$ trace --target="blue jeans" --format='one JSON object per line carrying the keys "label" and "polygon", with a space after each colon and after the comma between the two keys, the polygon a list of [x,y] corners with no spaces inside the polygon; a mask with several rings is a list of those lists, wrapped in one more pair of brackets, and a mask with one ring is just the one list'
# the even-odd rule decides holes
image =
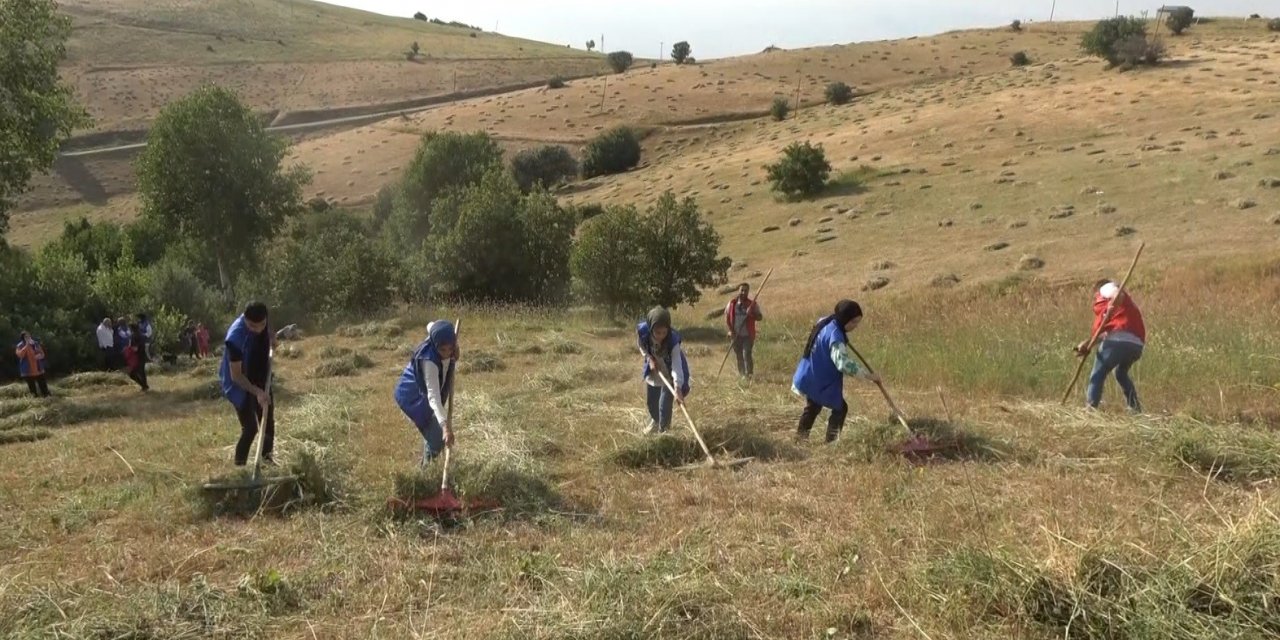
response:
{"label": "blue jeans", "polygon": [[651,386],[646,383],[647,393],[647,402],[648,410],[652,420],[658,427],[659,431],[664,432],[668,430],[671,424],[674,399],[671,393],[665,386],[659,387]]}
{"label": "blue jeans", "polygon": [[1144,346],[1128,342],[1104,340],[1099,347],[1094,367],[1090,376],[1087,391],[1087,402],[1090,407],[1097,408],[1100,404],[1107,376],[1114,370],[1116,379],[1125,394],[1126,404],[1131,412],[1140,412],[1141,408],[1136,387],[1129,375],[1130,368],[1141,358]]}
{"label": "blue jeans", "polygon": [[425,399],[419,399],[411,402],[406,405],[401,405],[402,410],[421,434],[424,440],[424,448],[423,452],[424,462],[429,461],[442,452],[444,445],[444,437],[442,427],[436,419],[434,413]]}

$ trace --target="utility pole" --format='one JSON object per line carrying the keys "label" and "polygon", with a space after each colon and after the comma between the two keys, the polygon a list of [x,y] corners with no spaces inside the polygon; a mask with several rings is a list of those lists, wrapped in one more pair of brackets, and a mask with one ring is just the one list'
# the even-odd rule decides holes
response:
{"label": "utility pole", "polygon": [[1053,20],[1056,9],[1056,0],[1053,0],[1053,2],[1051,6],[1051,12],[1049,18],[1049,22],[1052,22]]}
{"label": "utility pole", "polygon": [[603,81],[602,98],[600,108],[600,112],[603,113],[605,106],[605,100],[607,96],[607,84],[608,76],[607,74],[603,76]]}
{"label": "utility pole", "polygon": [[802,70],[798,68],[797,73],[797,83],[795,103],[795,111],[798,113],[800,106],[801,84],[803,76]]}
{"label": "utility pole", "polygon": [[605,47],[605,38],[603,34],[602,34],[600,38],[600,51],[603,53],[607,52],[607,51]]}
{"label": "utility pole", "polygon": [[1119,16],[1119,10],[1120,0],[1116,0],[1115,18]]}
{"label": "utility pole", "polygon": [[665,42],[660,41],[658,62],[663,62],[664,50]]}

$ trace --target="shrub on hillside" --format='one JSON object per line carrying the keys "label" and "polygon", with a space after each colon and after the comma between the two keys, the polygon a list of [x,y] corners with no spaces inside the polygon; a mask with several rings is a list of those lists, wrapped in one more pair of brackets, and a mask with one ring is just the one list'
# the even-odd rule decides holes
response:
{"label": "shrub on hillside", "polygon": [[1021,20],[1016,19],[1011,22],[1010,27],[1012,31],[1018,32],[1022,31],[1022,24]]}
{"label": "shrub on hillside", "polygon": [[783,154],[777,163],[767,166],[768,177],[774,190],[792,199],[815,195],[824,189],[832,167],[825,158],[825,153],[821,145],[814,146],[807,141],[803,143],[793,143],[784,149]]}
{"label": "shrub on hillside", "polygon": [[770,114],[775,121],[784,121],[790,112],[790,108],[789,101],[785,98],[780,96],[773,99],[770,109]]}
{"label": "shrub on hillside", "polygon": [[1025,51],[1018,51],[1010,56],[1011,64],[1016,67],[1029,65],[1031,61]]}
{"label": "shrub on hillside", "polygon": [[624,172],[638,165],[641,157],[641,148],[639,139],[635,131],[626,127],[619,127],[603,133],[588,143],[583,152],[581,169],[584,178],[588,178]]}
{"label": "shrub on hillside", "polygon": [[615,314],[638,312],[655,303],[674,308],[681,304],[692,304],[700,300],[700,289],[724,284],[731,260],[719,256],[720,236],[701,215],[693,198],[678,201],[669,190],[661,196],[655,206],[642,214],[633,206],[610,208],[583,225],[573,249],[572,266],[575,282],[584,298]]}
{"label": "shrub on hillside", "polygon": [[1103,58],[1113,65],[1121,64],[1117,48],[1118,44],[1135,36],[1142,36],[1145,40],[1146,32],[1146,22],[1137,17],[1120,16],[1099,21],[1090,32],[1086,33],[1082,39],[1082,47],[1085,52],[1096,57]]}
{"label": "shrub on hillside", "polygon": [[619,74],[623,73],[631,67],[634,62],[634,57],[630,52],[624,51],[615,51],[609,53],[607,56],[608,63],[613,71]]}
{"label": "shrub on hillside", "polygon": [[854,89],[845,83],[839,81],[828,84],[825,90],[825,97],[828,103],[835,105],[842,105],[846,104],[852,100],[854,96]]}
{"label": "shrub on hillside", "polygon": [[575,177],[578,172],[578,164],[568,149],[559,145],[544,145],[537,148],[524,150],[516,154],[511,161],[511,170],[522,191],[528,193],[539,187],[550,189]]}
{"label": "shrub on hillside", "polygon": [[690,57],[692,52],[691,45],[686,41],[676,42],[671,53],[672,60],[678,65],[684,64]]}
{"label": "shrub on hillside", "polygon": [[390,185],[384,185],[378,191],[376,195],[372,211],[373,219],[373,228],[375,232],[380,231],[392,214],[395,200],[395,189]]}
{"label": "shrub on hillside", "polygon": [[1142,35],[1134,35],[1121,41],[1115,45],[1115,55],[1117,63],[1124,69],[1140,65],[1155,65],[1165,56],[1165,46],[1160,42]]}
{"label": "shrub on hillside", "polygon": [[566,87],[566,82],[562,77],[558,76],[553,76],[548,82],[546,86],[549,89],[562,89]]}
{"label": "shrub on hillside", "polygon": [[568,294],[569,257],[576,221],[573,215],[559,207],[554,198],[543,192],[523,195],[511,175],[495,168],[477,184],[441,200],[438,210],[438,229],[433,231],[433,241],[424,246],[421,254],[435,295],[464,300],[512,302],[558,302]]}
{"label": "shrub on hillside", "polygon": [[428,20],[427,16],[421,12],[415,12],[413,16],[414,20],[426,21]]}
{"label": "shrub on hillside", "polygon": [[409,51],[412,57],[416,58],[420,52],[420,47],[418,41],[413,41],[409,47]]}
{"label": "shrub on hillside", "polygon": [[1280,18],[1274,18],[1269,20],[1267,24],[1269,31],[1280,31]]}
{"label": "shrub on hillside", "polygon": [[1189,7],[1179,7],[1171,13],[1167,19],[1167,25],[1171,32],[1176,35],[1180,35],[1188,28],[1192,25],[1194,18],[1194,10]]}
{"label": "shrub on hillside", "polygon": [[393,208],[384,231],[394,246],[403,251],[412,251],[421,246],[431,230],[431,214],[436,201],[451,191],[464,189],[478,183],[483,176],[494,168],[502,166],[502,149],[487,133],[429,132],[423,135],[413,159],[405,170]]}

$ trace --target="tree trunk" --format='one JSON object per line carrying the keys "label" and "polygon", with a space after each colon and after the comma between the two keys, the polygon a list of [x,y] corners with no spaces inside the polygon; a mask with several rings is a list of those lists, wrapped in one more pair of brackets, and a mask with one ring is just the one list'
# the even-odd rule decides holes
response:
{"label": "tree trunk", "polygon": [[231,294],[231,284],[226,269],[222,251],[218,249],[216,258],[220,285],[225,296],[230,300]]}

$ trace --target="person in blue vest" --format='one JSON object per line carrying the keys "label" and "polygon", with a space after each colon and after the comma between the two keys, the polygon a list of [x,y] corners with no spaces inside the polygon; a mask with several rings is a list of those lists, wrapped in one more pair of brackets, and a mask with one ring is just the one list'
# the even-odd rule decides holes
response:
{"label": "person in blue vest", "polygon": [[833,442],[840,436],[849,408],[843,396],[843,379],[845,375],[858,377],[871,382],[879,382],[879,377],[861,366],[849,347],[848,334],[860,324],[863,314],[859,304],[849,300],[841,300],[836,306],[833,314],[820,319],[812,329],[793,379],[793,391],[807,401],[800,418],[796,438],[805,441],[823,407],[830,410],[825,442]]}
{"label": "person in blue vest", "polygon": [[145,354],[147,357],[148,361],[156,359],[153,351],[154,337],[154,326],[152,321],[146,313],[139,313],[137,316],[138,320],[137,325],[141,330]]}
{"label": "person in blue vest", "polygon": [[450,321],[438,320],[427,325],[428,336],[415,350],[394,391],[394,397],[398,405],[425,440],[421,464],[425,466],[441,453],[444,447],[454,443],[454,436],[449,419],[447,407],[453,391],[458,348],[456,329]]}
{"label": "person in blue vest", "polygon": [[[660,305],[649,311],[645,321],[640,323],[637,328],[639,346],[645,357],[642,376],[647,386],[647,406],[651,421],[644,433],[665,433],[670,428],[674,403],[682,404],[690,389],[690,371],[687,359],[682,349],[680,334],[672,328],[671,313]],[[657,376],[658,371],[677,389],[678,395],[673,398],[671,392]]]}
{"label": "person in blue vest", "polygon": [[258,431],[258,422],[263,421],[262,459],[265,464],[274,464],[273,451],[275,425],[273,398],[267,384],[271,373],[271,353],[275,345],[274,334],[270,331],[268,307],[264,303],[255,301],[248,304],[241,315],[229,328],[225,339],[223,356],[220,368],[220,377],[223,394],[235,407],[242,433],[235,448],[234,459],[235,466],[243,466],[247,463],[250,450]]}

